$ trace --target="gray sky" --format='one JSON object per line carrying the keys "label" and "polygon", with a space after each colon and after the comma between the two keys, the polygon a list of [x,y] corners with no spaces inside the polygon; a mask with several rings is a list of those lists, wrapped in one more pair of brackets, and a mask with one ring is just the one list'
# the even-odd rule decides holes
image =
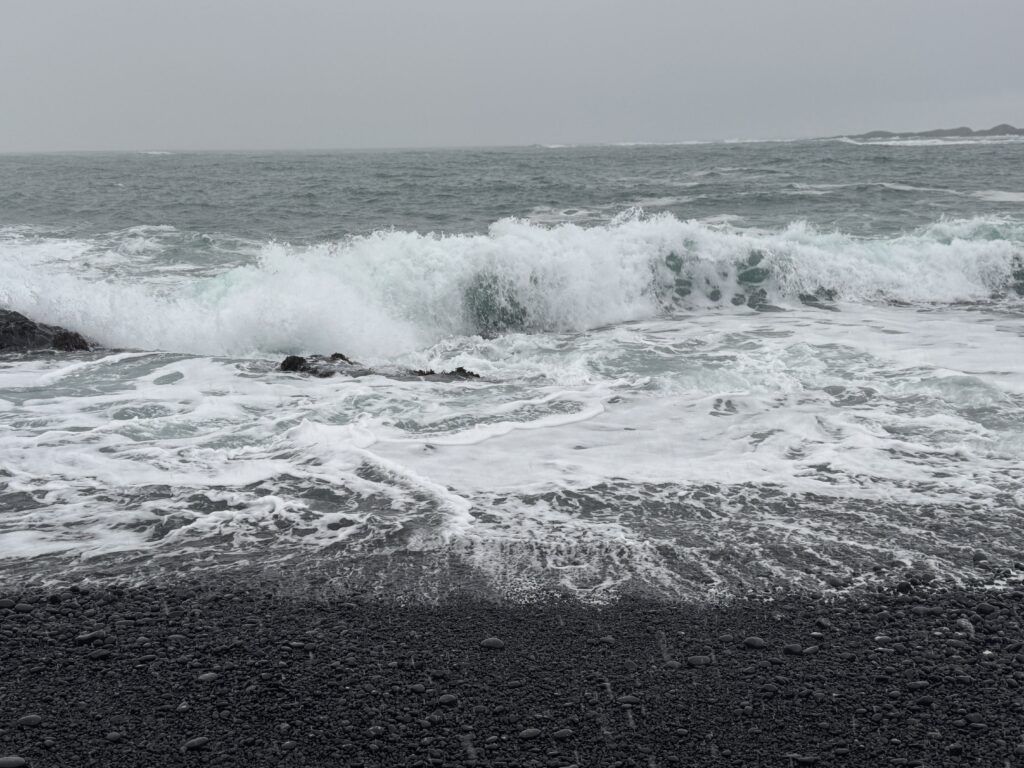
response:
{"label": "gray sky", "polygon": [[883,128],[911,130],[962,125],[985,128],[1002,121],[1024,126],[1023,0],[631,0],[128,0],[9,0],[0,3],[0,150],[321,148],[607,142],[816,136]]}

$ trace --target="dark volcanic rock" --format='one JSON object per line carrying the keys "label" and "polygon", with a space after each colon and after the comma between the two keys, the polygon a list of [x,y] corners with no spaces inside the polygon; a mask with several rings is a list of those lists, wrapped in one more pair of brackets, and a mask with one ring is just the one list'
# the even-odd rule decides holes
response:
{"label": "dark volcanic rock", "polygon": [[91,349],[89,343],[78,333],[59,327],[34,322],[18,312],[0,309],[0,352],[51,349],[62,351],[83,351]]}
{"label": "dark volcanic rock", "polygon": [[286,357],[279,365],[279,371],[303,374],[319,378],[329,378],[339,374],[356,377],[378,374],[390,376],[394,378],[405,379],[409,377],[424,378],[446,381],[453,381],[479,379],[479,375],[460,366],[451,371],[417,370],[402,373],[386,372],[379,372],[356,363],[342,353],[335,353],[328,357],[314,355],[307,357],[292,355]]}
{"label": "dark volcanic rock", "polygon": [[451,379],[459,380],[460,379],[477,379],[482,378],[477,374],[460,366],[451,371],[436,371],[429,369],[412,371],[412,375],[420,377],[429,377]]}
{"label": "dark volcanic rock", "polygon": [[306,358],[294,355],[290,355],[285,358],[280,365],[280,370],[287,372],[302,372],[306,371],[308,364]]}
{"label": "dark volcanic rock", "polygon": [[305,357],[294,355],[287,356],[279,366],[280,371],[305,374],[319,378],[330,378],[340,373],[351,376],[366,375],[373,372],[361,367],[342,353],[335,353],[326,358],[319,355]]}

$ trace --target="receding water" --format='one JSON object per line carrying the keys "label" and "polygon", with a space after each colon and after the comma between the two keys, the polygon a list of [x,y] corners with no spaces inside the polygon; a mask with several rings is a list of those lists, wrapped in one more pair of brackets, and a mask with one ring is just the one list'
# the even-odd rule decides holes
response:
{"label": "receding water", "polygon": [[[561,586],[585,596],[605,596],[630,585],[686,596],[780,583],[814,585],[829,577],[855,581],[879,566],[916,569],[954,580],[972,577],[978,549],[998,563],[1024,557],[1024,142],[823,142],[282,154],[119,154],[0,156],[0,307],[79,331],[104,347],[87,353],[0,355],[0,570],[45,579],[75,569],[260,562],[316,567],[368,558],[459,558],[501,591]],[[368,375],[315,378],[276,370],[283,355],[342,352],[372,370]],[[461,366],[482,375],[472,380],[418,379],[407,371]]]}

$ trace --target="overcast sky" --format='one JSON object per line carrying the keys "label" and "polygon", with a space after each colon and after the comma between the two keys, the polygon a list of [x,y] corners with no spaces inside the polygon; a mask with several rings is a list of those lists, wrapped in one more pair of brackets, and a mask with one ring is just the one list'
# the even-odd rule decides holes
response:
{"label": "overcast sky", "polygon": [[963,125],[1024,124],[1024,0],[622,0],[6,0],[0,4],[0,151],[103,149],[214,149],[387,147],[802,137],[861,132],[876,128],[910,130]]}

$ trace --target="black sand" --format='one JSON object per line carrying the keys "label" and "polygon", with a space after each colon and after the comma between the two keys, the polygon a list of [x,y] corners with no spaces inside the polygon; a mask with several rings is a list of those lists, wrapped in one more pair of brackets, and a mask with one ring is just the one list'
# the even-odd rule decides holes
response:
{"label": "black sand", "polygon": [[1024,651],[1021,627],[1024,592],[919,590],[906,583],[883,594],[862,593],[844,598],[790,595],[771,600],[739,599],[723,605],[675,605],[628,600],[600,608],[556,598],[528,606],[503,606],[468,598],[433,607],[365,602],[224,579],[201,586],[178,585],[2,594],[0,602],[0,766],[508,766],[1024,766]]}

